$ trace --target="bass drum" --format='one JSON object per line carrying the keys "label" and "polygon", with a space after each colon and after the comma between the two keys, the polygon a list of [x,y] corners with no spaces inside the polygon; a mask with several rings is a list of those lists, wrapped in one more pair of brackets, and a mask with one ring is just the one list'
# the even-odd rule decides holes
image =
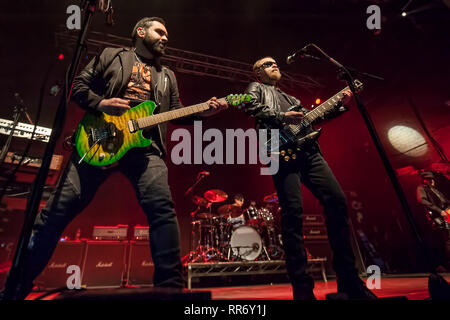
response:
{"label": "bass drum", "polygon": [[232,232],[230,242],[230,246],[232,250],[233,256],[237,259],[252,261],[259,257],[261,253],[262,249],[262,241],[260,236],[258,232],[253,228],[249,226],[240,226]]}

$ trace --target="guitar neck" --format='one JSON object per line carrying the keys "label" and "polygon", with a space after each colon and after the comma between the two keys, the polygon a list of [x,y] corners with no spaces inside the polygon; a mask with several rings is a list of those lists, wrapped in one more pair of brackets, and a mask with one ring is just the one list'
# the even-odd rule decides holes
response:
{"label": "guitar neck", "polygon": [[[143,129],[160,124],[166,122],[198,113],[208,110],[209,106],[207,102],[202,103],[198,104],[187,107],[185,107],[155,115],[145,117],[138,119],[136,119],[139,129]],[[225,101],[225,97],[217,100]]]}
{"label": "guitar neck", "polygon": [[309,123],[312,123],[320,119],[326,114],[332,110],[343,97],[343,93],[348,90],[349,90],[349,87],[347,86],[339,92],[314,109],[307,113],[304,117]]}
{"label": "guitar neck", "polygon": [[302,129],[302,128],[306,127],[310,125],[318,120],[322,119],[324,115],[331,111],[336,105],[343,97],[343,93],[350,88],[347,86],[336,94],[314,109],[306,113],[304,117],[299,125],[292,124],[288,126],[291,133],[295,135],[299,133]]}

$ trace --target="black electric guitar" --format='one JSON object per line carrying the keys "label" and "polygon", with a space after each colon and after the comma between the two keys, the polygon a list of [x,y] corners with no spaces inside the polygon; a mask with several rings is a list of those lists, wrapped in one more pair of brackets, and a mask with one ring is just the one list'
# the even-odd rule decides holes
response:
{"label": "black electric guitar", "polygon": [[[308,144],[318,139],[321,133],[321,129],[310,131],[308,129],[312,124],[324,119],[325,116],[335,111],[341,104],[341,102],[344,97],[344,92],[349,90],[348,86],[339,92],[320,105],[305,114],[300,124],[296,125],[286,125],[280,129],[279,134],[280,139],[278,147],[279,148],[271,149],[271,139],[269,139],[266,145],[268,148],[270,154],[275,154],[279,151],[280,158],[287,162],[297,158],[297,153],[302,151],[303,148]],[[359,80],[355,80],[354,83],[355,89],[358,91],[362,90],[363,85]],[[301,106],[294,106],[289,109],[289,111],[300,111]]]}

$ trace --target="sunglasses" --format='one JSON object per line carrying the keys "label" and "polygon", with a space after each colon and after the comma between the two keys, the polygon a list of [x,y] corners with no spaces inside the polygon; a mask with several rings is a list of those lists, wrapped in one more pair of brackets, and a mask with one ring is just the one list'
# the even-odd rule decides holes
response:
{"label": "sunglasses", "polygon": [[265,69],[270,67],[275,64],[278,64],[274,61],[268,61],[264,63],[260,66],[261,69]]}

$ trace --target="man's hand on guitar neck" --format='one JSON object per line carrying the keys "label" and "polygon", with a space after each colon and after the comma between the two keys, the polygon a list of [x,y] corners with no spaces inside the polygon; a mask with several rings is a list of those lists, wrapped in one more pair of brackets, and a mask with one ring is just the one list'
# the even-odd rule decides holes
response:
{"label": "man's hand on guitar neck", "polygon": [[112,116],[119,116],[126,112],[130,108],[129,103],[131,101],[119,98],[111,98],[109,99],[105,99],[101,100],[96,109],[102,112]]}
{"label": "man's hand on guitar neck", "polygon": [[203,117],[208,117],[216,114],[223,110],[227,109],[228,107],[228,103],[223,99],[218,99],[215,97],[213,97],[207,101],[208,106],[209,104],[210,109],[199,114]]}
{"label": "man's hand on guitar neck", "polygon": [[283,122],[287,124],[293,124],[295,125],[300,124],[300,123],[304,116],[304,113],[302,112],[293,111],[289,111],[284,114]]}
{"label": "man's hand on guitar neck", "polygon": [[352,94],[351,90],[347,90],[343,92],[344,97],[343,97],[341,101],[342,103],[342,105],[344,105],[349,102],[353,94]]}

